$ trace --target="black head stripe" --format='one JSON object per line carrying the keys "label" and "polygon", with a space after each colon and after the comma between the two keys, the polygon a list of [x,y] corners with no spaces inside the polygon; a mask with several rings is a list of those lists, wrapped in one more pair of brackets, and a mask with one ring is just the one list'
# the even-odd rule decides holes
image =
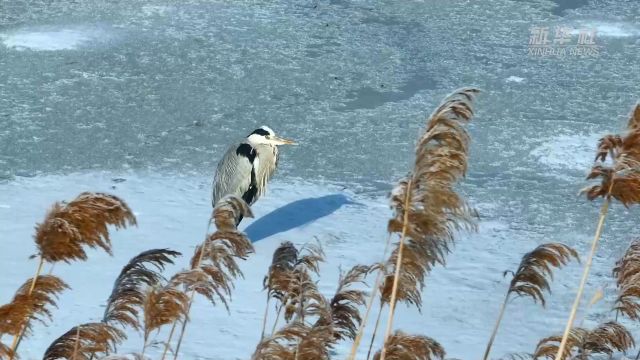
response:
{"label": "black head stripe", "polygon": [[255,130],[250,134],[255,134],[265,136],[271,135],[267,130],[260,128],[259,128]]}
{"label": "black head stripe", "polygon": [[254,148],[249,144],[245,143],[241,143],[236,150],[236,154],[245,157],[253,164],[254,160],[256,156],[256,152]]}

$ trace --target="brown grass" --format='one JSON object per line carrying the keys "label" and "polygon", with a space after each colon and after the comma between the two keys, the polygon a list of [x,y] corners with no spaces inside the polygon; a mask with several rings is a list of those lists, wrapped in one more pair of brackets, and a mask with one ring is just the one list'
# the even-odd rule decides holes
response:
{"label": "brown grass", "polygon": [[[34,278],[38,279],[45,261],[52,262],[63,261],[68,263],[73,260],[86,260],[87,256],[83,246],[91,248],[100,247],[111,255],[111,243],[108,230],[108,224],[120,228],[136,224],[135,216],[125,202],[112,195],[101,193],[93,193],[85,192],[69,203],[55,203],[42,224],[38,224],[36,228],[35,241],[39,251],[38,256],[40,260]],[[12,353],[16,353],[24,333],[27,329],[29,320],[28,318],[23,327],[14,337],[11,347]],[[37,282],[33,282],[27,294],[31,294]]]}
{"label": "brown grass", "polygon": [[576,251],[569,246],[559,243],[548,243],[539,246],[532,251],[524,255],[520,264],[511,281],[508,292],[510,294],[514,294],[518,296],[526,296],[531,297],[535,302],[540,301],[543,307],[545,305],[544,291],[550,292],[549,280],[553,279],[552,267],[560,268],[565,265],[573,258],[579,262],[579,257]]}
{"label": "brown grass", "polygon": [[[306,245],[298,252],[291,243],[284,243],[274,252],[274,261],[270,269],[271,274],[279,263],[289,274],[285,280],[276,283],[287,286],[279,289],[285,309],[285,319],[288,323],[282,328],[270,336],[263,338],[257,346],[251,359],[258,360],[295,359],[324,360],[329,358],[333,347],[340,341],[354,339],[361,319],[358,306],[364,305],[366,293],[362,290],[354,288],[358,284],[363,284],[365,278],[371,271],[371,267],[359,265],[352,268],[345,274],[341,274],[336,292],[330,300],[325,297],[318,291],[316,277],[319,273],[319,263],[323,261],[324,255],[321,248],[316,245]],[[275,273],[279,276],[284,272],[279,271]]]}
{"label": "brown grass", "polygon": [[272,262],[269,268],[268,274],[264,280],[264,288],[268,290],[269,296],[277,299],[282,300],[285,296],[289,287],[290,275],[296,264],[298,257],[298,251],[291,242],[285,241],[274,251]]}
{"label": "brown grass", "polygon": [[7,346],[1,342],[0,343],[0,359],[6,359],[11,358],[18,359],[20,358],[16,355],[14,353],[10,348],[11,347]]}
{"label": "brown grass", "polygon": [[138,331],[143,327],[140,323],[139,315],[143,308],[148,287],[154,287],[163,282],[164,278],[161,274],[167,264],[173,264],[173,258],[182,255],[178,252],[167,249],[151,249],[143,252],[131,259],[123,268],[115,281],[112,292],[108,299],[102,322],[112,324],[118,324],[123,327],[131,327]]}
{"label": "brown grass", "polygon": [[366,291],[352,288],[358,283],[363,284],[366,277],[371,271],[371,266],[356,265],[345,274],[340,276],[337,290],[330,302],[332,326],[336,340],[354,340],[356,336],[358,327],[362,321],[359,306],[365,305]]}
{"label": "brown grass", "polygon": [[[578,359],[586,359],[593,354],[602,354],[611,356],[615,351],[622,352],[635,346],[633,338],[629,331],[622,325],[614,321],[610,321],[600,325],[592,330],[588,330],[581,328],[573,328],[569,333],[566,343],[567,344],[559,360],[563,360],[568,359],[574,356]],[[555,359],[563,336],[550,336],[539,341],[535,352],[533,358],[545,357],[549,359]]]}
{"label": "brown grass", "polygon": [[596,162],[587,178],[588,180],[599,179],[600,183],[587,187],[582,190],[590,201],[600,197],[611,197],[619,201],[626,206],[640,203],[640,113],[640,104],[638,104],[632,112],[628,123],[626,135],[608,135],[599,140]]}
{"label": "brown grass", "polygon": [[252,243],[248,237],[237,229],[237,225],[243,217],[253,217],[250,207],[239,197],[229,195],[219,201],[213,211],[212,218],[217,228],[216,232],[206,237],[202,245],[197,247],[191,260],[191,269],[177,274],[172,281],[174,286],[181,285],[189,295],[186,312],[184,318],[177,318],[173,323],[162,358],[164,359],[168,351],[178,320],[182,321],[182,325],[173,358],[177,359],[186,328],[194,294],[198,293],[206,297],[214,304],[219,300],[228,308],[234,279],[243,276],[236,259],[245,259],[254,251]]}
{"label": "brown grass", "polygon": [[[469,136],[463,125],[473,117],[472,100],[478,89],[467,88],[459,90],[447,97],[429,119],[426,128],[417,145],[414,169],[407,179],[400,181],[391,194],[391,204],[395,213],[389,224],[388,228],[391,233],[405,233],[407,250],[403,255],[406,263],[401,263],[401,267],[407,266],[402,272],[412,273],[407,279],[413,288],[422,290],[424,275],[436,263],[445,264],[445,255],[449,252],[456,231],[464,229],[472,230],[476,227],[474,221],[475,213],[453,187],[466,172]],[[394,251],[389,262],[390,267],[396,266],[400,245]],[[398,301],[413,300],[418,307],[421,303],[420,298],[397,296]],[[390,296],[383,296],[384,300],[389,301]],[[408,296],[412,291],[403,291]],[[404,221],[406,212],[408,224]],[[394,279],[386,278],[385,283]],[[386,283],[382,289],[390,287]],[[404,202],[408,198],[408,207]]]}
{"label": "brown grass", "polygon": [[618,296],[615,301],[614,310],[628,317],[633,320],[640,320],[640,240],[634,240],[629,247],[622,258],[616,262],[616,265],[613,270],[613,276],[615,277],[618,290]]}
{"label": "brown grass", "polygon": [[578,262],[580,260],[576,251],[568,246],[560,243],[548,243],[539,246],[532,251],[524,255],[518,268],[513,275],[509,288],[500,309],[498,317],[485,351],[483,359],[487,360],[505,312],[508,303],[512,295],[530,297],[536,302],[540,301],[543,307],[545,306],[544,290],[550,292],[549,280],[553,278],[552,267],[559,268],[565,265],[574,257]]}
{"label": "brown grass", "polygon": [[19,288],[10,303],[0,307],[0,335],[6,334],[17,336],[26,329],[28,334],[30,320],[34,319],[44,323],[52,318],[50,308],[57,307],[57,296],[64,290],[69,288],[67,284],[57,277],[52,275],[40,275],[37,279],[31,292],[32,282],[31,278]]}
{"label": "brown grass", "polygon": [[38,247],[40,256],[46,261],[51,262],[63,261],[67,263],[74,260],[86,260],[87,256],[83,246],[94,248],[98,247],[111,254],[111,243],[107,226],[112,225],[119,229],[127,226],[136,224],[136,219],[128,205],[116,196],[102,193],[91,193],[85,192],[69,203],[55,203],[47,215],[44,222],[36,227],[35,241]]}
{"label": "brown grass", "polygon": [[587,199],[594,200],[602,196],[604,200],[601,206],[600,213],[594,237],[591,243],[591,249],[585,265],[576,296],[569,315],[556,357],[559,360],[564,352],[580,303],[602,232],[612,198],[619,201],[626,207],[640,202],[640,142],[640,104],[637,104],[631,114],[627,126],[627,132],[625,136],[615,135],[607,135],[599,141],[596,157],[596,163],[586,179],[599,179],[600,183],[583,188],[582,192],[586,194]]}
{"label": "brown grass", "polygon": [[93,358],[94,354],[107,353],[115,349],[115,345],[124,339],[124,333],[120,330],[110,325],[103,323],[87,323],[74,327],[58,338],[47,348],[43,360],[55,360],[59,359],[82,360],[89,360]]}
{"label": "brown grass", "polygon": [[273,326],[275,330],[280,313],[285,304],[290,286],[293,276],[293,270],[296,264],[298,257],[298,250],[291,242],[285,241],[275,250],[272,258],[272,262],[269,268],[268,272],[263,281],[263,288],[267,290],[267,299],[263,321],[261,339],[265,336],[266,327],[268,316],[270,301],[273,297],[277,302],[276,306],[277,310],[276,319]]}
{"label": "brown grass", "polygon": [[177,289],[171,285],[165,286],[157,286],[149,288],[146,295],[144,305],[144,347],[148,346],[149,335],[154,331],[165,325],[184,320],[187,316],[189,304],[189,296],[179,289]]}
{"label": "brown grass", "polygon": [[[473,88],[463,88],[448,96],[444,100],[429,118],[425,132],[420,138],[416,147],[416,157],[413,170],[406,179],[401,180],[391,193],[391,206],[395,213],[388,226],[389,233],[400,233],[400,239],[388,262],[388,273],[394,276],[386,276],[382,285],[381,300],[390,304],[384,344],[391,335],[395,306],[397,301],[404,301],[420,308],[422,302],[420,294],[424,286],[425,275],[436,264],[444,264],[446,255],[450,250],[456,232],[462,230],[476,230],[475,212],[455,190],[455,185],[466,174],[469,142],[470,138],[464,126],[474,115],[472,104],[475,96],[479,91]],[[383,346],[381,360],[385,359],[386,350]]]}
{"label": "brown grass", "polygon": [[[443,346],[433,339],[422,335],[409,335],[397,330],[396,332],[389,337],[385,346],[386,350],[386,358],[390,360],[431,360],[436,359],[443,360],[446,354]],[[374,355],[374,360],[380,360],[381,356],[381,350]]]}
{"label": "brown grass", "polygon": [[315,244],[305,244],[300,251],[299,255],[291,275],[291,281],[287,290],[285,302],[285,310],[284,317],[286,321],[290,321],[295,315],[299,321],[304,322],[306,316],[322,315],[322,312],[328,313],[328,303],[324,297],[318,290],[317,285],[313,278],[313,274],[319,274],[319,263],[324,261],[324,254],[320,246]]}
{"label": "brown grass", "polygon": [[297,319],[281,329],[271,336],[266,338],[259,343],[251,359],[256,360],[327,360],[330,358],[330,348],[327,344],[331,344],[334,338],[330,328],[323,326],[311,326]]}

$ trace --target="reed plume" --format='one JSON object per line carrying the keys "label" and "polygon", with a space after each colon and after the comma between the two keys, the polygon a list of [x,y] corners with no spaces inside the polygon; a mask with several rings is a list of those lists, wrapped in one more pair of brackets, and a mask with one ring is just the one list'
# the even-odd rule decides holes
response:
{"label": "reed plume", "polygon": [[357,330],[362,320],[358,307],[364,305],[366,301],[366,292],[358,289],[353,289],[354,285],[359,283],[363,284],[366,277],[372,270],[372,266],[356,265],[345,274],[340,276],[337,290],[330,302],[332,322],[332,326],[336,340],[345,340],[347,339],[354,340],[357,334]]}
{"label": "reed plume", "polygon": [[613,270],[613,276],[615,277],[618,290],[618,296],[615,301],[614,309],[633,320],[640,320],[640,240],[634,240],[629,247],[622,258],[616,262],[616,265]]}
{"label": "reed plume", "polygon": [[[396,332],[387,339],[387,343],[383,346],[386,348],[386,358],[390,360],[432,360],[436,359],[443,360],[446,354],[443,346],[433,339],[426,336],[418,335],[409,335],[397,330]],[[374,360],[380,360],[382,355],[382,351],[378,351],[374,356]]]}
{"label": "reed plume", "polygon": [[160,272],[164,270],[167,264],[173,264],[173,258],[182,255],[178,252],[167,249],[151,249],[143,252],[131,259],[123,268],[115,281],[112,292],[108,299],[102,322],[107,323],[112,325],[117,324],[124,328],[129,326],[136,330],[140,330],[142,326],[140,323],[139,315],[143,308],[145,301],[147,289],[162,283],[164,279]]}
{"label": "reed plume", "polygon": [[164,351],[162,359],[166,356],[178,321],[182,321],[182,326],[174,354],[174,360],[177,359],[188,321],[188,315],[196,292],[202,295],[216,305],[216,299],[223,303],[228,311],[228,304],[233,286],[233,280],[243,275],[236,259],[245,259],[254,251],[252,243],[248,237],[237,229],[237,225],[243,217],[253,217],[250,207],[245,201],[238,197],[229,195],[219,201],[213,211],[212,219],[217,229],[213,234],[209,235],[201,245],[197,247],[191,260],[191,269],[178,274],[171,280],[174,286],[180,285],[189,293],[185,317],[174,320]]}
{"label": "reed plume", "polygon": [[124,333],[120,330],[108,324],[102,323],[87,323],[74,327],[58,338],[47,348],[43,360],[56,360],[60,359],[81,360],[89,360],[93,358],[94,354],[107,353],[114,350],[116,344],[120,342],[124,339]]}
{"label": "reed plume", "polygon": [[[38,248],[39,263],[34,278],[38,279],[45,261],[54,263],[60,261],[68,263],[74,260],[87,260],[87,255],[83,246],[91,248],[99,247],[111,254],[111,243],[108,230],[109,225],[120,228],[136,224],[135,216],[126,203],[117,197],[109,194],[85,192],[69,203],[63,202],[56,202],[46,215],[44,222],[36,226],[35,242]],[[12,353],[16,353],[29,321],[28,319],[23,328],[14,338],[11,347]],[[34,281],[28,293],[33,291],[37,281]]]}
{"label": "reed plume", "polygon": [[573,258],[579,261],[578,253],[569,246],[559,243],[548,243],[539,246],[532,251],[524,255],[518,268],[513,275],[509,288],[500,309],[498,317],[486,349],[483,360],[487,360],[508,303],[512,295],[530,297],[535,302],[539,301],[544,308],[545,304],[544,291],[550,291],[549,281],[553,278],[552,267],[559,268],[565,265]]}
{"label": "reed plume", "polygon": [[297,320],[288,324],[283,328],[271,336],[264,339],[259,343],[251,359],[256,360],[329,360],[330,356],[329,347],[326,346],[334,340],[332,331],[327,326],[311,326],[301,321]]}
{"label": "reed plume", "polygon": [[[263,338],[257,346],[252,358],[254,360],[295,359],[328,360],[333,348],[339,341],[355,338],[361,318],[358,306],[365,304],[366,292],[354,288],[357,283],[364,283],[365,277],[371,272],[372,267],[360,265],[355,266],[345,274],[341,274],[336,292],[330,300],[323,296],[318,290],[312,274],[318,274],[319,262],[323,261],[324,256],[319,246],[305,245],[301,250],[292,270],[287,287],[281,290],[284,295],[283,302],[286,307],[285,318],[288,322],[284,327],[270,336]],[[276,254],[281,255],[286,252],[291,256],[285,256],[290,259],[299,252],[289,243],[285,243]]]}
{"label": "reed plume", "polygon": [[298,256],[298,251],[294,245],[289,241],[285,241],[275,250],[272,258],[272,262],[269,268],[268,273],[263,282],[263,288],[267,290],[267,299],[263,321],[261,339],[264,339],[269,308],[270,299],[273,298],[278,302],[276,306],[277,310],[276,320],[274,322],[274,331],[281,311],[284,305],[293,275],[293,270],[296,264]]}
{"label": "reed plume", "polygon": [[[57,277],[52,275],[40,275],[35,282],[31,278],[18,289],[10,303],[0,306],[0,335],[6,334],[16,336],[24,332],[28,332],[30,328],[30,319],[34,319],[43,323],[52,318],[50,307],[57,307],[56,301],[59,294],[64,290],[69,288],[67,284]],[[6,354],[10,351],[4,351]]]}
{"label": "reed plume", "polygon": [[301,256],[299,256],[294,267],[290,284],[285,302],[285,311],[284,316],[285,320],[290,321],[294,315],[297,316],[299,321],[304,322],[307,315],[317,315],[322,311],[328,312],[327,301],[319,291],[315,282],[312,273],[319,274],[319,263],[324,261],[324,254],[322,249],[319,245],[313,244],[305,244],[300,251]]}
{"label": "reed plume", "polygon": [[640,202],[640,103],[638,103],[632,112],[628,121],[626,135],[608,135],[600,139],[594,165],[587,177],[588,180],[599,180],[599,183],[586,187],[580,192],[586,194],[587,200],[594,200],[602,196],[604,200],[601,206],[599,218],[594,237],[592,241],[589,256],[585,265],[582,276],[557,353],[556,359],[559,360],[564,352],[581,300],[591,267],[604,226],[605,221],[609,208],[612,199],[616,199],[626,207]]}
{"label": "reed plume", "polygon": [[[274,255],[275,266],[282,265],[286,268],[293,265],[285,279],[278,280],[277,284],[281,285],[282,303],[285,310],[284,318],[288,322],[285,326],[270,336],[262,339],[251,358],[257,360],[296,359],[323,360],[329,358],[329,352],[330,345],[335,339],[330,325],[332,321],[331,309],[328,301],[318,290],[313,274],[317,274],[319,270],[319,262],[324,260],[323,252],[319,245],[307,244],[299,252],[291,243],[283,243]],[[284,272],[274,272],[273,276],[282,276]],[[315,324],[310,323],[311,319],[315,319]]]}
{"label": "reed plume", "polygon": [[59,294],[70,287],[57,277],[52,275],[39,275],[37,278],[28,280],[18,289],[10,303],[0,306],[0,337],[5,334],[14,335],[14,340],[10,348],[0,341],[0,359],[8,358],[13,360],[18,358],[16,351],[19,339],[28,334],[31,327],[30,320],[34,319],[43,323],[47,320],[51,320],[51,307],[57,307],[56,301]]}
{"label": "reed plume", "polygon": [[13,358],[18,359],[19,357],[14,354],[10,348],[1,342],[0,343],[0,359],[4,359]]}
{"label": "reed plume", "polygon": [[99,359],[100,360],[150,360],[150,359],[138,353],[131,353],[133,354],[119,355],[118,354],[106,356]]}
{"label": "reed plume", "polygon": [[55,203],[43,222],[36,227],[35,241],[38,247],[40,256],[47,262],[54,262],[63,261],[68,263],[74,260],[87,260],[87,255],[83,246],[94,248],[98,247],[112,254],[110,237],[107,226],[111,225],[117,228],[124,228],[128,225],[136,225],[136,220],[132,211],[124,201],[115,196],[102,193],[93,193],[85,192],[70,202]]}
{"label": "reed plume", "polygon": [[228,302],[226,298],[231,292],[230,282],[230,277],[213,266],[209,272],[200,267],[194,269],[181,271],[173,276],[170,281],[172,285],[182,288],[189,293],[194,292],[199,294],[210,300],[212,304],[217,305],[217,299],[220,300],[228,311]]}
{"label": "reed plume", "polygon": [[[614,321],[610,321],[600,325],[593,330],[589,330],[581,328],[575,328],[571,329],[567,338],[566,345],[561,354],[559,360],[572,359],[578,359],[583,360],[588,358],[592,354],[603,354],[611,356],[615,351],[622,352],[635,346],[634,340],[630,332],[622,325]],[[557,355],[563,336],[552,336],[543,339],[538,343],[537,348],[533,356],[534,358],[545,357],[549,359],[557,358]]]}
{"label": "reed plume", "polygon": [[185,320],[188,315],[189,297],[181,290],[176,288],[171,284],[164,286],[157,286],[149,288],[145,297],[144,308],[144,342],[142,354],[144,354],[146,348],[149,344],[149,337],[152,332],[167,324],[171,324],[178,321]]}
{"label": "reed plume", "polygon": [[[474,116],[472,105],[475,95],[480,91],[474,88],[463,88],[446,97],[441,104],[428,119],[426,130],[418,141],[413,171],[394,188],[391,194],[391,204],[394,214],[388,225],[389,232],[400,235],[399,241],[388,262],[388,273],[394,276],[386,276],[382,285],[382,303],[389,303],[389,313],[385,335],[385,345],[391,334],[396,302],[403,301],[421,307],[420,293],[424,286],[425,275],[435,264],[443,264],[453,242],[455,233],[461,230],[476,230],[475,212],[455,189],[456,184],[466,173],[470,138],[464,126]],[[384,360],[387,348],[383,347],[380,358]]]}
{"label": "reed plume", "polygon": [[507,354],[500,359],[502,360],[529,360],[533,359],[533,353],[520,352],[518,353],[511,353]]}

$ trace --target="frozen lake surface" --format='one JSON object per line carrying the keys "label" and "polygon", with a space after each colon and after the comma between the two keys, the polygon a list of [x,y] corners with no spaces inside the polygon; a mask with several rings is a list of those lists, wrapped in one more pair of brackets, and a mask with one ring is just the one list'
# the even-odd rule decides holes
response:
{"label": "frozen lake surface", "polygon": [[[640,99],[640,3],[634,0],[572,1],[525,0],[465,1],[310,1],[297,3],[200,1],[15,1],[1,3],[0,15],[0,263],[6,276],[0,277],[0,304],[8,300],[16,288],[34,272],[32,230],[53,201],[70,199],[82,191],[108,191],[123,197],[136,212],[141,226],[114,234],[114,257],[94,252],[88,262],[54,269],[74,288],[64,294],[51,327],[36,327],[34,336],[23,343],[24,359],[38,359],[51,341],[75,324],[98,319],[116,273],[129,258],[151,247],[170,247],[186,254],[177,264],[184,267],[194,246],[202,239],[210,207],[210,182],[214,167],[229,142],[264,124],[302,144],[285,150],[271,191],[255,205],[256,220],[242,224],[255,241],[256,253],[242,266],[247,279],[237,283],[230,315],[201,301],[195,305],[199,318],[189,327],[183,359],[247,359],[257,342],[265,297],[260,287],[273,251],[283,239],[300,244],[319,237],[330,260],[323,267],[321,289],[329,295],[335,288],[339,268],[379,260],[384,247],[386,219],[390,216],[385,193],[409,168],[415,140],[427,116],[449,91],[472,84],[485,90],[477,102],[478,115],[470,126],[472,141],[470,171],[462,189],[481,213],[480,233],[461,236],[446,268],[438,268],[428,277],[423,314],[401,306],[397,328],[429,335],[443,343],[450,358],[471,359],[480,357],[508,283],[501,272],[515,268],[523,254],[542,242],[562,241],[585,253],[594,230],[598,207],[576,196],[593,158],[598,137],[621,129],[633,104]],[[496,358],[509,352],[532,351],[539,338],[562,330],[581,270],[575,264],[557,274],[546,311],[524,299],[513,301],[493,353]],[[635,225],[639,211],[614,206],[589,283],[586,297],[604,287],[606,298],[581,317],[588,326],[608,318],[614,291],[609,271],[632,238],[639,235]],[[574,40],[583,29],[596,29],[597,57],[540,58],[527,54],[531,27],[549,27],[551,40],[555,26],[571,27]],[[140,350],[138,338],[133,335],[123,350]]]}

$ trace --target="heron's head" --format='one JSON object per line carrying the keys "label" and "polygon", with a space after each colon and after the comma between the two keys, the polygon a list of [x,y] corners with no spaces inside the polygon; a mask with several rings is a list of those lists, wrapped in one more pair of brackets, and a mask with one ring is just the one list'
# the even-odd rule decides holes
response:
{"label": "heron's head", "polygon": [[276,135],[272,129],[267,126],[261,126],[261,127],[253,131],[247,138],[250,143],[258,145],[269,145],[273,146],[284,145],[298,145],[295,141],[283,138]]}

